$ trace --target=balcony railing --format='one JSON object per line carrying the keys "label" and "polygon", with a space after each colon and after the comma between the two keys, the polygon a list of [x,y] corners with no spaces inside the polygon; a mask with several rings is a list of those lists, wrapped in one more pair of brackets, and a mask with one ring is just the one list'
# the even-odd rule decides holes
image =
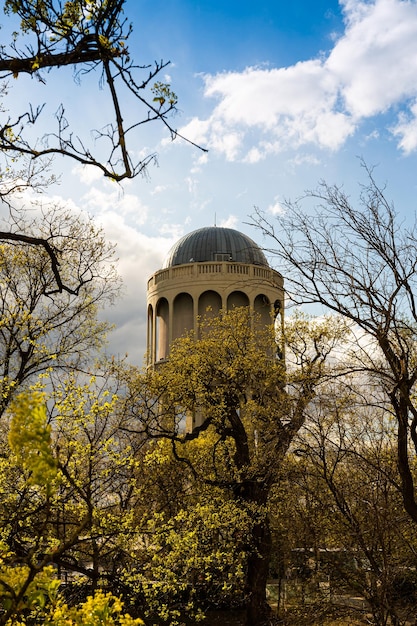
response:
{"label": "balcony railing", "polygon": [[272,269],[267,267],[248,264],[229,262],[204,262],[202,263],[192,263],[166,268],[155,273],[148,281],[148,290],[152,287],[163,283],[164,281],[182,278],[198,277],[203,275],[226,274],[236,274],[254,278],[276,284],[282,284],[282,277],[279,273]]}

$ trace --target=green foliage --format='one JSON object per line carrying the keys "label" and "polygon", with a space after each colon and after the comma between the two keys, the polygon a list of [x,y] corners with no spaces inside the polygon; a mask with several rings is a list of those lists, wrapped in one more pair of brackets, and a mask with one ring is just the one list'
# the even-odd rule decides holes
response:
{"label": "green foliage", "polygon": [[[48,567],[48,563],[69,559],[83,569],[85,560],[92,558],[97,569],[110,560],[111,554],[129,551],[133,538],[133,511],[128,504],[134,481],[135,464],[131,448],[121,436],[114,418],[117,396],[104,390],[101,399],[94,380],[80,386],[72,378],[55,391],[54,430],[47,421],[47,394],[35,391],[20,394],[12,404],[9,437],[10,452],[2,460],[2,474],[0,515],[1,549],[0,580],[2,603],[6,618],[16,625],[35,618],[51,626],[89,624],[93,626],[142,624],[122,613],[122,602],[112,595],[99,592],[77,607],[67,607],[57,592],[59,586],[55,568]],[[19,558],[14,550],[15,545],[19,550]]]}
{"label": "green foliage", "polygon": [[171,89],[170,84],[158,81],[154,85],[151,90],[154,95],[153,101],[159,103],[161,108],[167,101],[170,106],[175,106],[179,100],[176,95]]}
{"label": "green foliage", "polygon": [[204,611],[211,606],[231,606],[242,603],[245,572],[245,556],[253,522],[251,513],[244,504],[225,498],[221,491],[195,486],[189,488],[188,493],[182,502],[177,502],[177,512],[169,515],[168,511],[155,512],[148,516],[148,520],[142,531],[144,554],[139,566],[126,573],[126,583],[145,600],[148,614],[155,615],[171,624],[178,624],[181,617],[198,621],[204,618]]}
{"label": "green foliage", "polygon": [[15,400],[11,408],[12,417],[10,425],[9,438],[9,444],[11,449],[24,469],[29,472],[28,483],[43,486],[49,486],[57,474],[57,464],[51,449],[51,426],[47,423],[46,400],[45,395],[38,392],[20,394]]}
{"label": "green foliage", "polygon": [[86,601],[75,607],[70,607],[66,604],[61,602],[52,610],[50,616],[44,623],[50,626],[139,626],[145,623],[139,618],[134,619],[127,614],[123,612],[123,604],[120,599],[109,593],[105,593],[101,591],[97,591],[94,595],[88,597]]}
{"label": "green foliage", "polygon": [[[192,334],[175,343],[168,361],[142,373],[113,363],[104,366],[111,373],[105,378],[72,375],[55,382],[50,392],[21,393],[10,408],[10,433],[1,440],[0,523],[2,559],[0,577],[8,618],[15,624],[35,618],[53,626],[140,624],[124,614],[120,602],[140,609],[140,614],[173,625],[185,619],[199,621],[209,606],[230,606],[254,600],[262,609],[269,561],[275,545],[283,553],[277,567],[282,572],[293,548],[355,551],[367,566],[355,571],[356,585],[374,605],[388,594],[396,565],[406,565],[414,538],[408,525],[401,522],[401,533],[395,532],[400,506],[394,485],[398,479],[389,444],[393,427],[384,410],[365,409],[358,421],[358,398],[352,377],[344,380],[345,386],[330,382],[332,373],[341,374],[327,361],[345,334],[337,320],[308,320],[302,317],[290,319],[278,341],[286,341],[287,367],[275,355],[276,330],[259,326],[245,308],[202,321],[199,341]],[[58,592],[57,569],[83,573],[82,581],[91,596],[84,605],[66,604]],[[197,429],[186,428],[187,413],[202,419]],[[347,566],[340,574],[353,580]],[[117,599],[114,595],[121,588],[124,597]],[[389,572],[384,580],[376,572]]]}
{"label": "green foliage", "polygon": [[[0,605],[6,612],[12,609],[15,615],[29,614],[33,616],[39,616],[43,614],[48,604],[57,602],[58,596],[58,589],[60,585],[60,581],[55,578],[54,567],[46,567],[41,571],[37,573],[36,578],[32,579],[29,566],[11,566],[4,563],[4,557],[10,560],[10,554],[5,553],[3,545],[2,556],[2,561],[0,569],[0,580],[1,598]],[[16,622],[15,618],[9,623],[25,623],[25,619],[22,615],[22,621]]]}
{"label": "green foliage", "polygon": [[[201,320],[197,338],[193,332],[178,340],[171,346],[169,359],[148,371],[142,379],[131,377],[132,402],[143,408],[140,418],[145,432],[152,437],[169,441],[175,459],[185,467],[193,486],[189,488],[195,498],[193,512],[186,508],[186,516],[192,518],[202,504],[207,505],[207,498],[197,496],[198,492],[218,493],[224,508],[231,506],[235,513],[229,513],[232,520],[240,517],[245,526],[245,539],[240,556],[229,552],[236,563],[241,563],[245,578],[239,589],[245,589],[250,623],[266,621],[268,612],[265,591],[272,545],[269,526],[268,505],[271,491],[280,479],[283,461],[296,434],[303,426],[321,385],[330,373],[328,360],[334,349],[344,336],[344,325],[328,319],[313,321],[302,318],[292,320],[282,334],[271,325],[266,327],[260,318],[246,307],[221,312],[218,317],[208,316]],[[277,357],[277,341],[291,356],[291,368]],[[193,545],[193,530],[182,542],[192,554],[202,549]],[[176,515],[184,515],[181,509],[162,520],[176,528]],[[171,584],[176,572],[171,566],[169,573]],[[227,547],[227,532],[219,543]],[[227,559],[223,554],[221,560],[227,572]],[[215,548],[210,557],[216,563]],[[216,579],[221,579],[220,571],[216,571]],[[204,573],[205,565],[198,563]],[[171,551],[165,556],[168,563]]]}
{"label": "green foliage", "polygon": [[24,594],[20,599],[17,615],[5,622],[5,626],[24,626],[36,623],[41,623],[47,626],[139,626],[145,623],[139,618],[134,619],[128,614],[123,612],[123,602],[111,593],[105,593],[99,590],[82,602],[75,606],[68,606],[59,591],[61,583],[55,576],[54,567],[45,567],[30,584],[26,586],[29,572],[28,568],[20,567],[11,567],[0,570],[0,587],[2,587],[2,594],[0,605],[7,611],[25,584],[26,587]]}
{"label": "green foliage", "polygon": [[[314,321],[295,318],[288,322],[283,336],[277,338],[286,344],[287,361],[291,361],[291,367],[276,357],[277,341],[275,329],[261,324],[259,319],[244,307],[223,313],[217,318],[209,318],[202,320],[199,332],[201,338],[197,340],[192,333],[175,342],[171,349],[169,360],[148,373],[146,384],[161,401],[156,411],[150,414],[148,428],[151,435],[171,437],[180,457],[182,441],[194,439],[199,432],[184,434],[184,415],[197,416],[204,432],[211,426],[213,432],[212,451],[213,469],[219,483],[230,484],[234,481],[243,483],[259,473],[266,482],[275,480],[274,474],[294,435],[304,422],[306,406],[312,401],[321,382],[328,375],[328,358],[347,330],[338,320],[325,319]],[[199,464],[193,464],[195,471],[199,473]]]}

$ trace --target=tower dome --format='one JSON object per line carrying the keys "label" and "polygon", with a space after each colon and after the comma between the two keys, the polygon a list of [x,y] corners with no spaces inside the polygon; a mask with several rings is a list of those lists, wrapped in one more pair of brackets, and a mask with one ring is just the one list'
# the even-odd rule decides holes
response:
{"label": "tower dome", "polygon": [[163,265],[164,268],[190,263],[201,262],[224,261],[264,266],[269,267],[265,256],[259,246],[250,238],[244,234],[233,229],[213,226],[201,228],[190,233],[181,238],[170,250]]}

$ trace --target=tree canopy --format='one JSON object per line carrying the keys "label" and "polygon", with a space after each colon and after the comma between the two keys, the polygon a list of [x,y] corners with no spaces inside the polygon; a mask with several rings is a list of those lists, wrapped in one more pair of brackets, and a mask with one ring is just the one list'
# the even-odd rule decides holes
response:
{"label": "tree canopy", "polygon": [[[202,319],[198,338],[191,333],[173,344],[168,361],[148,371],[144,378],[133,375],[129,383],[129,404],[137,416],[138,430],[152,439],[170,440],[174,457],[189,468],[191,478],[204,485],[223,490],[227,497],[243,505],[252,521],[245,570],[245,583],[248,625],[267,623],[268,607],[265,594],[271,550],[271,537],[268,512],[268,501],[272,489],[279,479],[282,463],[296,434],[304,425],[309,405],[313,403],[319,388],[328,375],[327,361],[335,345],[342,340],[345,330],[338,320],[326,319],[308,323],[306,319],[299,318],[287,323],[283,336],[277,337],[273,325],[266,326],[245,307],[222,312],[218,317]],[[277,340],[285,347],[293,366],[287,367],[277,355]],[[186,415],[198,417],[199,424],[186,426]]]}

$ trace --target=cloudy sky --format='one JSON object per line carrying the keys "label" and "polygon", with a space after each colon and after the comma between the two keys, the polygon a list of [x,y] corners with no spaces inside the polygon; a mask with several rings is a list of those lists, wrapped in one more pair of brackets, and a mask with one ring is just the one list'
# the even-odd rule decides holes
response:
{"label": "cloudy sky", "polygon": [[[317,185],[320,180],[344,185],[354,199],[364,178],[359,158],[376,167],[375,178],[387,187],[387,194],[405,218],[414,212],[417,175],[417,0],[262,0],[254,1],[238,0],[127,0],[125,13],[135,28],[128,47],[132,56],[141,64],[162,60],[171,60],[160,79],[170,82],[179,99],[178,114],[170,121],[184,136],[208,149],[207,154],[178,139],[172,143],[163,128],[151,125],[136,135],[132,147],[137,155],[158,153],[158,166],[150,169],[148,179],[138,178],[119,187],[102,179],[96,172],[57,162],[62,173],[61,184],[50,193],[72,202],[95,216],[105,229],[108,237],[118,244],[119,268],[125,282],[124,296],[107,316],[118,326],[110,341],[110,351],[121,355],[128,351],[131,361],[141,364],[145,347],[146,280],[159,267],[172,244],[186,232],[215,223],[240,229],[264,246],[268,246],[248,223],[255,206],[272,214],[279,212],[283,199],[293,199]],[[47,85],[20,78],[12,96],[21,104],[28,100],[46,101],[45,115],[55,110],[63,97],[70,122],[80,124],[80,133],[88,133],[106,112],[106,93],[98,88],[98,77],[89,76],[76,85],[67,71],[50,77]],[[135,104],[126,99],[124,115],[136,116]]]}

